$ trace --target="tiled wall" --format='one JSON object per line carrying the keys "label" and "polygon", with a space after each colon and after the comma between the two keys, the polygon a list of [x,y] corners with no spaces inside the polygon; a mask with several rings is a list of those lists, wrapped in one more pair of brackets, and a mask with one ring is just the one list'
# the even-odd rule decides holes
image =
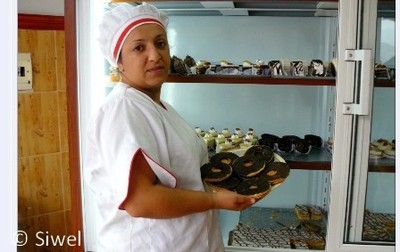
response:
{"label": "tiled wall", "polygon": [[54,244],[51,239],[57,236],[62,237],[69,234],[70,212],[71,207],[68,153],[68,141],[66,95],[65,64],[64,31],[42,30],[30,30],[18,29],[18,52],[31,52],[33,73],[33,91],[18,92],[18,221],[19,229],[25,231],[28,235],[28,242],[24,247],[19,247],[17,251],[70,251],[65,243],[62,247],[60,242]]}

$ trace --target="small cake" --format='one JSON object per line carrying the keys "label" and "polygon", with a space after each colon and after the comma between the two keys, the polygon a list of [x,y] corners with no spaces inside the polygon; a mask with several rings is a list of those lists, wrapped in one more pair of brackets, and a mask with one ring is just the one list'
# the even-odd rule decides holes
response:
{"label": "small cake", "polygon": [[283,69],[281,61],[277,60],[271,60],[273,61],[269,61],[268,65],[270,69],[272,75],[275,76],[282,76],[283,74]]}
{"label": "small cake", "polygon": [[281,162],[271,162],[267,164],[266,163],[266,167],[263,173],[263,177],[266,177],[269,183],[273,186],[283,183],[285,179],[289,176],[290,170],[290,169],[287,163]]}
{"label": "small cake", "polygon": [[309,76],[320,77],[325,75],[325,70],[324,65],[322,61],[318,59],[313,59],[315,60],[312,60],[310,65],[308,69]]}
{"label": "small cake", "polygon": [[254,129],[253,128],[249,128],[247,132],[247,135],[251,134],[253,137],[258,138],[258,137]]}
{"label": "small cake", "polygon": [[275,143],[277,143],[277,141],[279,138],[279,137],[273,134],[265,133],[261,135],[261,139],[270,139]]}
{"label": "small cake", "polygon": [[378,147],[373,144],[370,144],[369,148],[369,152],[370,158],[380,158],[384,157],[384,152],[378,148]]}
{"label": "small cake", "polygon": [[267,163],[273,162],[274,156],[272,149],[267,146],[263,145],[254,145],[245,152],[245,155],[254,155],[260,157]]}
{"label": "small cake", "polygon": [[333,59],[332,60],[332,61],[328,63],[328,66],[326,72],[326,76],[336,77],[337,71],[337,59],[335,58]]}
{"label": "small cake", "polygon": [[173,66],[176,72],[180,74],[185,75],[189,74],[191,72],[189,67],[185,64],[183,60],[177,57],[176,57],[174,61],[173,62]]}
{"label": "small cake", "polygon": [[184,63],[189,67],[191,67],[196,66],[196,62],[191,56],[187,55],[184,60]]}
{"label": "small cake", "polygon": [[220,152],[210,157],[210,162],[221,162],[229,165],[233,165],[231,164],[239,157],[235,154],[230,152]]}
{"label": "small cake", "polygon": [[271,75],[270,66],[266,64],[264,64],[264,61],[258,60],[257,60],[255,64],[252,67],[252,74],[255,75],[260,75],[269,76]]}
{"label": "small cake", "polygon": [[207,132],[209,133],[213,136],[211,137],[215,137],[214,138],[218,136],[218,134],[214,127],[211,127],[209,131]]}
{"label": "small cake", "polygon": [[309,153],[311,149],[311,145],[310,145],[309,141],[308,141],[304,139],[300,139],[296,141],[295,142],[294,147],[295,145],[295,150],[299,153],[303,154],[307,154]]}
{"label": "small cake", "polygon": [[209,133],[205,133],[204,137],[203,138],[203,139],[205,142],[207,146],[207,147],[211,148],[215,147],[215,138]]}
{"label": "small cake", "polygon": [[222,60],[221,59],[220,64],[222,67],[227,67],[234,66],[233,63],[230,62],[226,60]]}
{"label": "small cake", "polygon": [[248,132],[244,138],[244,139],[249,141],[252,145],[254,145],[258,144],[258,141],[257,137],[252,134],[254,133]]}
{"label": "small cake", "polygon": [[211,182],[218,182],[222,181],[226,179],[232,175],[232,168],[230,165],[220,162],[210,162],[212,163],[207,163],[201,166],[200,170],[201,172],[201,176],[204,181]]}
{"label": "small cake", "polygon": [[371,143],[376,146],[379,149],[383,151],[386,149],[391,148],[391,144],[389,140],[381,138],[380,138],[376,140]]}
{"label": "small cake", "polygon": [[248,60],[244,60],[242,63],[242,66],[246,68],[251,68],[254,64]]}
{"label": "small cake", "polygon": [[319,206],[313,205],[308,205],[309,210],[310,214],[310,219],[313,221],[321,221],[323,218],[323,211]]}
{"label": "small cake", "polygon": [[225,138],[229,138],[231,135],[230,130],[229,132],[228,128],[224,128],[221,132],[224,136]]}
{"label": "small cake", "polygon": [[219,144],[216,149],[217,152],[225,151],[235,148],[235,145],[233,145],[232,140],[233,139],[227,138],[224,143]]}
{"label": "small cake", "polygon": [[263,178],[250,178],[252,179],[247,179],[238,184],[235,190],[238,194],[250,196],[258,200],[264,197],[271,191],[271,187],[269,183]]}
{"label": "small cake", "polygon": [[308,239],[305,240],[305,241],[309,249],[318,250],[324,250],[325,248],[325,240],[322,238],[318,239],[314,238],[315,239],[310,238]]}
{"label": "small cake", "polygon": [[273,134],[271,134],[265,133],[261,135],[261,139],[259,139],[259,144],[265,145],[270,147],[273,151],[274,150],[276,149],[276,145],[279,138],[279,137]]}
{"label": "small cake", "polygon": [[308,209],[305,205],[302,205],[296,204],[294,208],[296,214],[298,219],[304,221],[310,220],[310,217]]}
{"label": "small cake", "polygon": [[290,64],[290,71],[292,76],[304,76],[304,69],[303,62],[301,61],[291,61]]}
{"label": "small cake", "polygon": [[291,152],[293,150],[293,146],[292,142],[287,139],[283,138],[279,138],[277,141],[277,147],[278,151],[285,152]]}
{"label": "small cake", "polygon": [[244,140],[236,133],[235,133],[231,136],[232,144],[236,146],[237,146]]}
{"label": "small cake", "polygon": [[240,149],[246,149],[246,150],[253,146],[254,145],[252,141],[248,139],[244,139],[242,143],[239,144]]}
{"label": "small cake", "polygon": [[226,141],[226,137],[222,134],[224,133],[219,133],[215,139],[216,145],[218,145],[225,142]]}
{"label": "small cake", "polygon": [[205,134],[205,132],[199,127],[195,127],[195,131],[198,136],[203,137]]}
{"label": "small cake", "polygon": [[275,143],[272,139],[262,138],[258,140],[259,145],[262,145],[270,147],[273,150],[275,150]]}
{"label": "small cake", "polygon": [[322,142],[323,142],[320,136],[315,135],[311,134],[308,134],[304,136],[304,139],[307,140],[312,147],[322,147]]}
{"label": "small cake", "polygon": [[[316,221],[322,221],[323,217],[323,211],[321,207],[314,205],[304,205],[296,204],[295,207],[295,211],[299,220],[307,221],[310,220],[315,222]],[[308,224],[308,229],[312,229],[313,232],[316,232],[316,229],[320,230],[320,226],[317,225],[317,227],[313,227],[311,222],[304,222]]]}
{"label": "small cake", "polygon": [[390,79],[390,75],[389,70],[387,66],[382,64],[375,64],[374,72],[375,74],[375,78],[380,79]]}
{"label": "small cake", "polygon": [[282,139],[284,139],[289,141],[293,144],[297,143],[295,142],[297,141],[301,139],[301,138],[295,135],[286,135],[282,136]]}
{"label": "small cake", "polygon": [[235,128],[235,130],[234,134],[235,134],[240,138],[244,137],[244,133],[242,132],[240,128]]}
{"label": "small cake", "polygon": [[196,62],[196,67],[195,65],[196,73],[199,74],[205,74],[208,68],[210,68],[211,63],[209,61],[203,60],[201,60]]}
{"label": "small cake", "polygon": [[389,158],[394,158],[395,156],[395,145],[393,144],[392,143],[390,148],[387,148],[383,151],[385,155]]}
{"label": "small cake", "polygon": [[238,185],[241,181],[236,177],[232,175],[229,177],[219,182],[207,182],[207,183],[213,190],[217,191],[221,189],[225,189],[233,191]]}
{"label": "small cake", "polygon": [[239,157],[233,162],[232,167],[235,173],[236,174],[240,176],[240,177],[247,178],[253,177],[260,173],[265,167],[265,162],[262,158],[252,155],[245,155],[240,157]]}

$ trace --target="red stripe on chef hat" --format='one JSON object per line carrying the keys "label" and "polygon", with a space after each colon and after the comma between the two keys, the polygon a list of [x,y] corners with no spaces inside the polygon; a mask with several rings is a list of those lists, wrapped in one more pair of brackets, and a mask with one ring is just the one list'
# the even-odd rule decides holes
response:
{"label": "red stripe on chef hat", "polygon": [[125,40],[127,36],[130,32],[131,31],[139,26],[146,24],[157,24],[164,28],[164,26],[159,20],[152,18],[143,18],[134,21],[126,26],[126,27],[121,33],[118,39],[114,48],[113,55],[114,58],[117,63],[118,61],[119,53],[122,47],[122,45]]}

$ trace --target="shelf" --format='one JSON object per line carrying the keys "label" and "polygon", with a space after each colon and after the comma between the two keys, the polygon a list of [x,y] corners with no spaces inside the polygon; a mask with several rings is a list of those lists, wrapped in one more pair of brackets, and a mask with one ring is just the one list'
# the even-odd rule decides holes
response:
{"label": "shelf", "polygon": [[238,84],[258,84],[281,85],[298,85],[321,86],[335,86],[335,77],[291,77],[287,76],[283,77],[274,77],[258,76],[250,75],[252,76],[242,75],[187,75],[171,74],[167,80],[168,82],[183,83],[205,83]]}
{"label": "shelf", "polygon": [[369,172],[378,172],[395,173],[395,159],[383,158],[381,159],[370,159],[369,162]]}
{"label": "shelf", "polygon": [[378,79],[375,79],[375,81],[374,86],[377,87],[393,87],[394,89],[395,85],[395,80]]}
{"label": "shelf", "polygon": [[[253,206],[242,211],[234,218],[225,211],[221,213],[224,218],[228,217],[231,222],[230,227],[225,228],[223,232],[225,243],[230,251],[249,251],[245,248],[249,246],[258,251],[269,251],[273,248],[284,249],[286,252],[289,248],[305,250],[318,249],[308,247],[306,240],[318,240],[322,248],[325,242],[328,222],[327,217],[328,213],[322,210],[322,220],[299,220],[294,208],[278,208]],[[368,211],[364,216],[365,220],[363,224],[363,229],[369,231],[362,234],[362,241],[370,241],[381,242],[393,245],[395,241],[395,230],[387,230],[384,223],[394,223],[395,217],[395,213],[385,213]]]}
{"label": "shelf", "polygon": [[[188,75],[172,74],[168,77],[167,82],[178,83],[208,83],[231,84],[253,84],[284,85],[317,86],[334,86],[336,85],[334,77],[293,77],[289,76],[275,77],[255,76],[253,75],[249,76],[243,75]],[[395,87],[395,81],[391,80],[375,79],[375,87]]]}
{"label": "shelf", "polygon": [[316,170],[331,170],[331,161],[332,157],[331,153],[324,148],[312,148],[309,154],[287,153],[281,153],[283,152],[278,153],[289,165],[291,169],[295,169]]}
{"label": "shelf", "polygon": [[[324,170],[331,171],[331,164],[332,156],[330,152],[325,148],[312,148],[309,154],[302,154],[290,152],[291,153],[277,152],[278,156],[279,154],[289,165],[290,169],[305,170]],[[383,158],[379,159],[369,159],[369,172],[376,172],[395,173],[395,159]],[[211,156],[215,154],[215,151],[210,151],[209,155]]]}
{"label": "shelf", "polygon": [[[282,157],[289,165],[291,169],[317,170],[331,170],[331,161],[332,157],[330,153],[324,148],[313,148],[309,154],[279,153]],[[376,172],[395,173],[395,160],[387,158],[383,158],[379,159],[369,159],[369,172]]]}

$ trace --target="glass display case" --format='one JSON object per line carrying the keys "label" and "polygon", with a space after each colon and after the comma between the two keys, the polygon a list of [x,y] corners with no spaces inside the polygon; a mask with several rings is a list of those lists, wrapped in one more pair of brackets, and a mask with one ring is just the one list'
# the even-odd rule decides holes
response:
{"label": "glass display case", "polygon": [[[237,127],[245,132],[251,127],[260,138],[267,133],[280,137],[289,136],[305,137],[310,134],[320,137],[321,145],[312,147],[306,154],[295,151],[283,151],[278,148],[274,152],[284,159],[291,169],[289,177],[278,187],[252,207],[241,212],[220,211],[221,229],[227,251],[309,250],[314,249],[333,251],[394,251],[395,223],[395,88],[394,36],[395,32],[394,1],[347,1],[239,1],[235,2],[159,1],[152,3],[170,14],[168,32],[172,55],[183,60],[189,56],[197,63],[208,61],[211,66],[208,72],[199,73],[196,68],[185,67],[186,72],[173,71],[163,87],[163,100],[171,104],[193,127],[207,131],[213,128],[220,132],[227,127],[232,133]],[[80,66],[91,66],[80,71],[80,82],[93,85],[79,85],[81,105],[81,127],[84,128],[90,113],[114,86],[109,76],[114,73],[91,45],[96,35],[95,25],[104,8],[112,8],[118,1],[103,4],[96,1],[81,1],[78,5],[78,15],[87,25],[79,27]],[[95,250],[95,214],[85,216],[86,226],[85,234],[87,250]],[[322,75],[316,75],[313,66],[314,61],[321,61],[325,67]],[[85,197],[85,212],[95,213],[91,197]],[[256,63],[267,66],[269,72],[255,73]],[[293,68],[294,62],[302,62],[303,72],[299,75]],[[280,61],[282,73],[274,73],[273,61]],[[247,62],[253,63],[248,72],[244,67]],[[105,74],[99,77],[94,73],[100,70]],[[210,149],[210,157],[216,150]]]}

